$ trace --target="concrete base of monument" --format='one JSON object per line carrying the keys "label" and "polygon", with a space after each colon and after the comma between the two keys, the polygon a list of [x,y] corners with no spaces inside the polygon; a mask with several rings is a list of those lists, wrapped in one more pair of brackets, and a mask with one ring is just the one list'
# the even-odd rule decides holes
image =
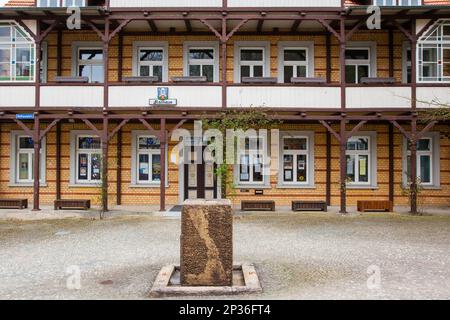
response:
{"label": "concrete base of monument", "polygon": [[227,295],[250,294],[262,293],[262,288],[257,274],[255,268],[252,264],[245,263],[236,265],[233,268],[233,284],[231,287],[227,286],[181,286],[180,281],[180,270],[179,266],[173,265],[169,265],[162,268],[157,277],[150,292],[151,297],[172,296],[191,296],[214,295]]}

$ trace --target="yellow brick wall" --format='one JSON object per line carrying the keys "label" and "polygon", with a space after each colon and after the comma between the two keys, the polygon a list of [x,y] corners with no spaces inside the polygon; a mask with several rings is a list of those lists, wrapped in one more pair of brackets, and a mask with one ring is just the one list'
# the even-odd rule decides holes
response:
{"label": "yellow brick wall", "polygon": [[[241,193],[238,188],[233,192],[232,201],[237,204],[242,200],[251,199],[274,199],[278,205],[289,205],[292,199],[324,200],[326,187],[326,140],[325,129],[318,125],[289,125],[285,124],[281,126],[280,130],[290,130],[315,131],[315,189],[276,189],[278,176],[270,176],[271,189],[264,189],[264,196],[255,196],[252,188],[249,193]],[[159,188],[132,188],[131,183],[131,130],[146,130],[142,125],[130,124],[123,127],[122,164],[122,201],[124,205],[147,204],[159,205]],[[377,162],[378,188],[374,190],[367,189],[357,190],[348,190],[348,205],[355,205],[358,199],[387,199],[389,187],[388,182],[388,129],[386,125],[373,125],[365,125],[362,131],[377,131]],[[61,186],[63,198],[88,198],[98,205],[100,198],[100,187],[74,187],[69,185],[70,167],[70,130],[88,130],[83,124],[62,124],[61,151]],[[10,131],[15,130],[21,130],[14,124],[1,124],[0,133],[0,196],[7,198],[27,197],[32,202],[32,187],[9,187]],[[424,190],[421,196],[424,205],[450,205],[450,140],[442,135],[440,142],[441,189],[435,190]],[[50,205],[55,198],[56,188],[56,159],[55,128],[47,135],[46,181],[48,185],[41,187],[41,203]],[[396,129],[394,137],[395,149],[394,153],[395,173],[395,205],[408,205],[408,199],[402,193],[401,185],[403,168],[402,159],[403,136]],[[116,203],[117,144],[116,135],[110,143],[109,154],[109,200],[112,205]],[[332,137],[332,183],[331,187],[332,199],[332,205],[339,205],[339,143]],[[178,166],[169,161],[168,173],[169,186],[166,191],[167,204],[178,204]],[[449,134],[448,127],[438,126],[432,130]],[[169,145],[168,156],[170,161],[171,150],[178,143],[172,140]],[[174,125],[167,125],[169,129]]]}
{"label": "yellow brick wall", "polygon": [[[315,77],[326,78],[326,59],[325,36],[274,36],[234,36],[229,42],[227,49],[227,82],[233,82],[234,74],[234,42],[239,41],[270,41],[270,60],[271,76],[277,77],[278,73],[278,41],[314,41]],[[218,41],[214,36],[125,36],[123,43],[123,77],[132,76],[133,41],[167,41],[169,45],[168,53],[169,59],[169,78],[183,75],[183,42],[188,41]],[[389,64],[388,33],[381,30],[373,30],[356,32],[350,41],[377,41],[377,65],[379,77],[389,77]],[[71,31],[63,33],[62,50],[62,76],[71,76],[72,58],[72,42],[77,41],[99,41],[97,34],[90,32],[83,32]],[[52,82],[57,72],[57,34],[51,33],[46,40],[48,44],[48,81]],[[401,32],[394,32],[394,74],[397,81],[402,81],[402,45],[405,38]],[[118,40],[117,35],[110,44],[110,58],[109,81],[118,81]],[[337,38],[331,36],[332,82],[339,82],[340,75],[339,56],[339,44]]]}

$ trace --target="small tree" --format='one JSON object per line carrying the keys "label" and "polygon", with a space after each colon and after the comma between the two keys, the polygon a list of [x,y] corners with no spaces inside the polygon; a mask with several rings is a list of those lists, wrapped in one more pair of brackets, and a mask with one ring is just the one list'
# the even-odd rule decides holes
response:
{"label": "small tree", "polygon": [[[266,110],[260,107],[253,107],[243,110],[228,110],[220,113],[216,119],[203,119],[203,130],[214,129],[219,130],[225,138],[227,130],[241,130],[246,131],[250,129],[271,129],[282,123],[282,121],[270,116]],[[232,175],[230,177],[231,165],[227,163],[226,157],[224,157],[223,163],[218,165],[216,171],[216,176],[221,178],[222,184],[222,197],[227,198],[235,196],[234,190],[235,188]],[[225,143],[223,149],[224,155],[227,152]]]}

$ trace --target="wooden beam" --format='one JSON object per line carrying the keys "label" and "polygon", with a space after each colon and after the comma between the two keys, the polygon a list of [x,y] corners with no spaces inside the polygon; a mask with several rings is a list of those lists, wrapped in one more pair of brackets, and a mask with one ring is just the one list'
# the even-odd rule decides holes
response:
{"label": "wooden beam", "polygon": [[47,134],[60,120],[61,122],[61,119],[55,119],[45,130],[40,133],[40,137],[39,140],[42,141],[42,140]]}
{"label": "wooden beam", "polygon": [[327,130],[326,133],[326,202],[328,206],[331,206],[331,154],[331,134],[329,130]]}
{"label": "wooden beam", "polygon": [[30,128],[27,127],[22,121],[15,119],[14,120],[25,132],[28,136],[33,137],[34,135]]}
{"label": "wooden beam", "polygon": [[335,138],[340,142],[341,142],[341,135],[339,135],[326,121],[320,120],[322,121],[318,121],[331,133],[332,133]]}
{"label": "wooden beam", "polygon": [[107,140],[110,141],[119,131],[124,126],[131,120],[129,119],[124,119],[120,124],[116,126],[113,130],[108,136]]}
{"label": "wooden beam", "polygon": [[101,138],[102,137],[102,133],[101,130],[100,130],[94,125],[93,125],[91,121],[87,119],[81,119],[88,127],[94,131],[97,136]]}
{"label": "wooden beam", "polygon": [[336,32],[337,31],[333,29],[327,21],[323,19],[319,19],[318,21],[330,32],[340,41],[342,40],[340,34]]}
{"label": "wooden beam", "polygon": [[186,19],[185,21],[185,25],[187,32],[192,32],[193,28],[192,30],[192,25],[190,20]]}
{"label": "wooden beam", "polygon": [[346,140],[347,140],[352,137],[355,133],[359,131],[363,125],[367,123],[367,121],[365,120],[361,121],[350,131],[351,132],[346,133]]}
{"label": "wooden beam", "polygon": [[117,133],[117,161],[116,182],[116,201],[117,205],[121,205],[122,203],[122,187],[121,189],[122,181],[121,182],[122,174],[121,176],[122,168],[122,130],[120,129]]}
{"label": "wooden beam", "polygon": [[295,20],[291,28],[291,32],[296,32],[298,29],[300,25],[303,20],[298,19],[300,20]]}
{"label": "wooden beam", "polygon": [[152,33],[153,31],[154,33],[158,32],[158,29],[154,21],[155,20],[147,20],[148,24]]}

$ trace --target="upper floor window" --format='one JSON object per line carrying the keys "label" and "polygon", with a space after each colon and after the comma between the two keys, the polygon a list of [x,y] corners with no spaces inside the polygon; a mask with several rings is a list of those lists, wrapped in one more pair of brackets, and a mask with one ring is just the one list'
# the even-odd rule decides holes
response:
{"label": "upper floor window", "polygon": [[85,0],[38,0],[37,5],[39,7],[60,7],[62,6],[67,7],[76,6],[80,7],[85,6]]}
{"label": "upper floor window", "polygon": [[370,48],[350,48],[345,50],[346,83],[360,83],[362,77],[369,77],[371,71],[370,68],[371,64],[370,57]]}
{"label": "upper floor window", "polygon": [[423,82],[446,82],[450,81],[450,20],[441,20],[433,26],[430,31],[426,32],[418,41],[418,81]]}
{"label": "upper floor window", "polygon": [[78,48],[78,72],[77,76],[88,77],[90,82],[95,83],[100,83],[104,81],[103,51],[101,48]]}
{"label": "upper floor window", "polygon": [[214,48],[190,48],[189,51],[188,63],[189,67],[189,76],[203,76],[207,78],[207,82],[213,82],[214,80],[215,51]]}
{"label": "upper floor window", "polygon": [[243,77],[262,77],[264,74],[264,63],[265,65],[264,56],[264,48],[241,48],[240,53],[240,72],[241,82]]}
{"label": "upper floor window", "polygon": [[0,81],[33,81],[35,76],[35,44],[31,37],[18,26],[13,23],[0,23]]}
{"label": "upper floor window", "polygon": [[284,83],[292,83],[292,78],[301,77],[306,77],[308,74],[308,52],[307,48],[285,48],[283,54],[283,63]]}
{"label": "upper floor window", "polygon": [[156,77],[158,82],[163,82],[163,60],[164,52],[162,48],[139,48],[139,62],[138,60],[139,66],[138,70],[139,72],[139,76],[144,77]]}
{"label": "upper floor window", "polygon": [[422,4],[422,0],[374,0],[374,5],[381,6],[418,6]]}

